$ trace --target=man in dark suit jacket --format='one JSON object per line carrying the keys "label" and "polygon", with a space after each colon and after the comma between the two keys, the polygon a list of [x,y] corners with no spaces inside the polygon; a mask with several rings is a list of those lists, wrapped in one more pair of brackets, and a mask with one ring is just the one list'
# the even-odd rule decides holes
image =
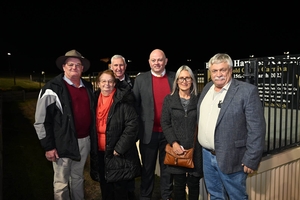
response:
{"label": "man in dark suit jacket", "polygon": [[198,106],[199,128],[198,139],[203,148],[203,167],[205,183],[211,200],[218,199],[244,199],[248,199],[246,188],[246,181],[247,175],[258,169],[259,164],[263,154],[266,128],[262,103],[260,100],[257,87],[248,83],[232,79],[232,72],[233,62],[229,55],[225,54],[217,54],[209,60],[209,71],[211,75],[212,82],[209,82],[204,88],[199,99]]}
{"label": "man in dark suit jacket", "polygon": [[160,175],[160,181],[161,195],[163,200],[171,199],[172,189],[172,179],[170,174],[165,171],[166,167],[163,163],[165,155],[165,146],[167,142],[162,131],[160,123],[160,118],[163,101],[165,96],[170,93],[172,85],[174,80],[175,74],[174,72],[166,71],[165,67],[168,60],[163,51],[159,49],[156,49],[151,52],[149,59],[150,71],[142,73],[136,77],[133,90],[136,100],[137,111],[139,114],[141,122],[139,134],[140,150],[142,162],[142,174],[141,179],[140,200],[150,200],[151,198],[154,186],[155,169],[158,151],[159,151]]}

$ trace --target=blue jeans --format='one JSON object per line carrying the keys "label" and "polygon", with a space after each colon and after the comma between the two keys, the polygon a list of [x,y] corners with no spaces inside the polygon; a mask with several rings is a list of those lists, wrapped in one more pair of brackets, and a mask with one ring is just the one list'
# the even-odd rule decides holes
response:
{"label": "blue jeans", "polygon": [[203,148],[203,166],[204,178],[207,190],[210,195],[210,200],[227,200],[228,198],[231,200],[245,200],[249,198],[246,191],[246,184],[247,174],[245,174],[241,165],[241,171],[235,173],[229,174],[224,174],[220,169],[216,160],[216,156],[212,154],[207,150]]}

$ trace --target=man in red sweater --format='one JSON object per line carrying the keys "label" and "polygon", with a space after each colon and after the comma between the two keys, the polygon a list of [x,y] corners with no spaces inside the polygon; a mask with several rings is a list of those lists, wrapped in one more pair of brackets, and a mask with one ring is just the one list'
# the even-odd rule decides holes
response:
{"label": "man in red sweater", "polygon": [[84,177],[83,173],[86,160],[90,152],[90,135],[95,133],[95,117],[93,92],[91,83],[86,81],[81,78],[82,73],[89,70],[90,62],[85,58],[76,50],[70,50],[65,55],[57,58],[56,63],[58,68],[64,72],[49,81],[41,90],[38,99],[36,109],[34,126],[41,144],[45,151],[46,159],[53,163],[54,177],[53,185],[54,187],[54,200],[66,200],[64,199],[80,200],[84,199]]}
{"label": "man in red sweater", "polygon": [[149,59],[150,71],[142,73],[136,77],[133,90],[136,100],[137,111],[141,119],[139,133],[140,150],[142,162],[142,171],[140,193],[140,200],[149,200],[151,199],[154,186],[155,171],[157,156],[159,151],[160,175],[160,187],[162,200],[171,199],[172,189],[172,176],[166,171],[166,167],[163,163],[165,155],[165,147],[167,143],[160,124],[160,119],[163,102],[165,96],[170,93],[172,85],[174,81],[175,73],[170,71],[166,71],[165,67],[168,60],[163,51],[159,49],[156,49],[151,52]]}

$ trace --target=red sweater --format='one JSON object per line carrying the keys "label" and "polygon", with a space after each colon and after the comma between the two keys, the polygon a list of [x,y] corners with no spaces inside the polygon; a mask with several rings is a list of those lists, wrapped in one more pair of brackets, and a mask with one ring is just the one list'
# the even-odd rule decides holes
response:
{"label": "red sweater", "polygon": [[77,136],[79,138],[83,138],[89,136],[90,132],[91,119],[90,104],[88,94],[85,87],[75,88],[77,87],[72,86],[65,82],[71,97],[72,106],[73,114]]}
{"label": "red sweater", "polygon": [[166,73],[163,77],[156,77],[152,75],[152,83],[154,103],[154,121],[153,132],[162,132],[162,127],[161,129],[160,121],[162,109],[163,102],[166,95],[170,94],[170,88],[168,80]]}

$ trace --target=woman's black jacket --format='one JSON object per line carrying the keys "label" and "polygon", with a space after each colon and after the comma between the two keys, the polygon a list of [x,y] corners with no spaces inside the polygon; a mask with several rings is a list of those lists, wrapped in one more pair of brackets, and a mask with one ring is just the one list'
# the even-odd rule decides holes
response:
{"label": "woman's black jacket", "polygon": [[[117,84],[116,88],[117,88],[113,98],[113,103],[109,111],[108,116],[106,127],[106,141],[105,160],[113,155],[114,150],[131,161],[133,165],[138,165],[136,169],[140,170],[140,161],[137,149],[136,144],[138,133],[138,116],[133,105],[134,101],[134,97],[131,91],[130,87],[125,87]],[[100,167],[106,167],[104,166],[99,166],[98,159],[98,138],[96,133],[91,139],[90,169],[90,173],[91,177],[94,181],[100,181],[99,171]],[[96,104],[95,102],[96,107],[98,103],[98,98],[100,94],[100,89],[95,92]],[[141,172],[133,171],[132,174],[138,174]]]}
{"label": "woman's black jacket", "polygon": [[173,174],[180,174],[188,172],[192,173],[197,176],[202,176],[203,172],[202,165],[202,148],[199,143],[196,135],[195,139],[195,133],[197,125],[197,104],[199,95],[197,96],[191,93],[190,101],[187,108],[186,112],[183,107],[177,90],[173,95],[167,95],[164,100],[162,111],[161,120],[161,124],[163,131],[168,143],[172,145],[176,141],[186,149],[192,148],[194,145],[194,152],[193,159],[195,167],[194,169],[185,168],[181,167],[167,166],[167,171]]}

